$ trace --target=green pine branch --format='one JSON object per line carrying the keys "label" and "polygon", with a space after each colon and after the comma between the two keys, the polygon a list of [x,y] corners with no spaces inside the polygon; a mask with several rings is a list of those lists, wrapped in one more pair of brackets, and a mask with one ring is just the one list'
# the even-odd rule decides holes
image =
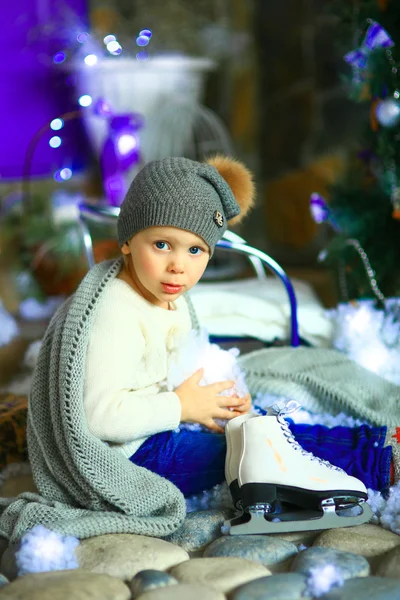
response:
{"label": "green pine branch", "polygon": [[340,20],[338,27],[338,46],[342,55],[355,49],[363,40],[371,20],[377,21],[388,33],[395,44],[391,49],[392,62],[389,58],[385,49],[377,49],[369,54],[367,65],[362,74],[362,82],[357,82],[350,66],[343,62],[343,75],[349,98],[366,107],[364,124],[355,155],[350,158],[347,171],[341,179],[335,182],[330,191],[330,204],[333,218],[340,231],[327,248],[327,261],[341,266],[345,265],[350,297],[373,297],[363,264],[352,248],[346,243],[348,239],[357,239],[366,252],[380,288],[386,296],[400,295],[400,280],[398,264],[400,256],[400,221],[393,217],[393,194],[395,186],[400,188],[400,122],[393,127],[384,127],[374,120],[373,110],[377,102],[393,97],[396,90],[400,90],[400,10],[397,0],[388,1],[386,11],[381,11],[377,0],[360,0],[350,3],[345,1],[335,0],[329,3],[329,8]]}

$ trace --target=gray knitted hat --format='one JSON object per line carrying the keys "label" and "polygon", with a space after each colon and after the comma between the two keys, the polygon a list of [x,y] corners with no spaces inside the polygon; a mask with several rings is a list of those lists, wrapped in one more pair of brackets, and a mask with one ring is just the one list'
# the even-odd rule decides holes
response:
{"label": "gray knitted hat", "polygon": [[[133,181],[121,206],[118,221],[118,238],[120,247],[135,234],[142,230],[152,226],[171,226],[186,230],[198,235],[207,243],[212,254],[215,246],[227,229],[228,221],[242,212],[230,186],[211,161],[206,164],[179,157],[173,157],[148,163],[138,174]],[[251,176],[244,166],[230,158],[216,157],[215,164],[218,165],[218,160],[235,172],[237,180],[239,169],[241,176],[248,177],[251,181]]]}

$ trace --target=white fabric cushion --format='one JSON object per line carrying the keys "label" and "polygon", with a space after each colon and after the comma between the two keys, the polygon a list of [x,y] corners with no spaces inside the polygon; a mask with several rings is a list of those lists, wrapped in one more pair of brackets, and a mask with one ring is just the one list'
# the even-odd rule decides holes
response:
{"label": "white fabric cushion", "polygon": [[[267,277],[264,281],[254,278],[227,282],[199,283],[191,290],[190,294],[201,325],[206,328],[211,335],[233,337],[252,337],[266,341],[271,341],[276,338],[281,339],[288,339],[290,334],[290,307],[287,293],[282,282],[274,277]],[[298,308],[299,335],[315,346],[326,347],[331,345],[333,326],[331,320],[326,316],[324,308],[309,284],[299,280],[290,280],[295,290]]]}

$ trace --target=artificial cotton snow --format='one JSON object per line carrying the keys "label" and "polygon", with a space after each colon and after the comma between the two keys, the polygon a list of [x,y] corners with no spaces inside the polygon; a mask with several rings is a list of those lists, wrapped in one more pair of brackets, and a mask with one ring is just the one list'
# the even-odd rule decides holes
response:
{"label": "artificial cotton snow", "polygon": [[35,573],[59,570],[74,569],[79,567],[75,552],[75,550],[79,544],[79,540],[71,536],[64,536],[52,531],[41,525],[37,525],[26,533],[21,539],[21,544],[19,549],[16,553],[16,562],[19,576],[30,573]]}
{"label": "artificial cotton snow", "polygon": [[[174,390],[197,371],[202,368],[204,372],[199,385],[208,385],[223,381],[235,381],[234,387],[221,393],[220,395],[244,397],[248,393],[244,373],[240,368],[237,361],[240,352],[236,347],[226,351],[217,345],[209,342],[208,334],[204,328],[199,331],[193,330],[176,344],[171,356],[167,378],[165,385],[169,392]],[[197,423],[182,423],[178,429],[188,429],[194,431],[210,431]],[[220,426],[224,427],[227,422],[215,419]]]}
{"label": "artificial cotton snow", "polygon": [[400,481],[397,484],[391,487],[387,496],[383,497],[381,493],[370,490],[368,490],[368,502],[374,514],[374,522],[381,525],[382,527],[400,535]]}
{"label": "artificial cotton snow", "polygon": [[323,566],[317,567],[310,569],[308,578],[306,582],[308,594],[313,597],[318,598],[329,592],[333,588],[342,586],[344,582],[344,578],[340,570],[334,564],[328,564]]}
{"label": "artificial cotton snow", "polygon": [[331,318],[334,325],[334,333],[333,346],[338,350],[365,368],[396,384],[400,384],[400,376],[398,367],[400,356],[400,321],[398,317],[400,309],[400,303],[398,298],[390,298],[385,300],[385,306],[384,310],[377,308],[374,300],[360,300],[355,303],[340,304],[334,309],[327,311],[326,315]]}
{"label": "artificial cotton snow", "polygon": [[231,496],[227,483],[216,484],[211,490],[205,490],[198,494],[186,498],[186,508],[188,513],[204,510],[219,508],[219,509],[223,508],[234,509],[234,508]]}
{"label": "artificial cotton snow", "polygon": [[236,394],[242,397],[248,393],[244,375],[238,364],[237,359],[239,351],[236,347],[226,351],[216,344],[210,343],[206,330],[202,329],[198,332],[194,330],[190,331],[188,335],[180,341],[179,347],[173,351],[166,384],[169,391],[173,391],[182,383],[202,367],[205,371],[199,385],[208,385],[227,380],[235,381],[235,387],[222,393],[227,396]]}

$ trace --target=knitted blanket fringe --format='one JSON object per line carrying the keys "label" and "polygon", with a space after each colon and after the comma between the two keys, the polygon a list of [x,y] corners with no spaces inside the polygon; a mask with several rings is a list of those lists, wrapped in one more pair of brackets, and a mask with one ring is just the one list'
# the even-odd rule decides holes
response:
{"label": "knitted blanket fringe", "polygon": [[307,410],[314,413],[327,413],[336,415],[342,412],[376,426],[400,426],[400,387],[360,366],[345,355],[333,349],[280,347],[254,351],[239,358],[239,363],[246,375],[246,382],[254,399],[261,392],[296,400]]}

